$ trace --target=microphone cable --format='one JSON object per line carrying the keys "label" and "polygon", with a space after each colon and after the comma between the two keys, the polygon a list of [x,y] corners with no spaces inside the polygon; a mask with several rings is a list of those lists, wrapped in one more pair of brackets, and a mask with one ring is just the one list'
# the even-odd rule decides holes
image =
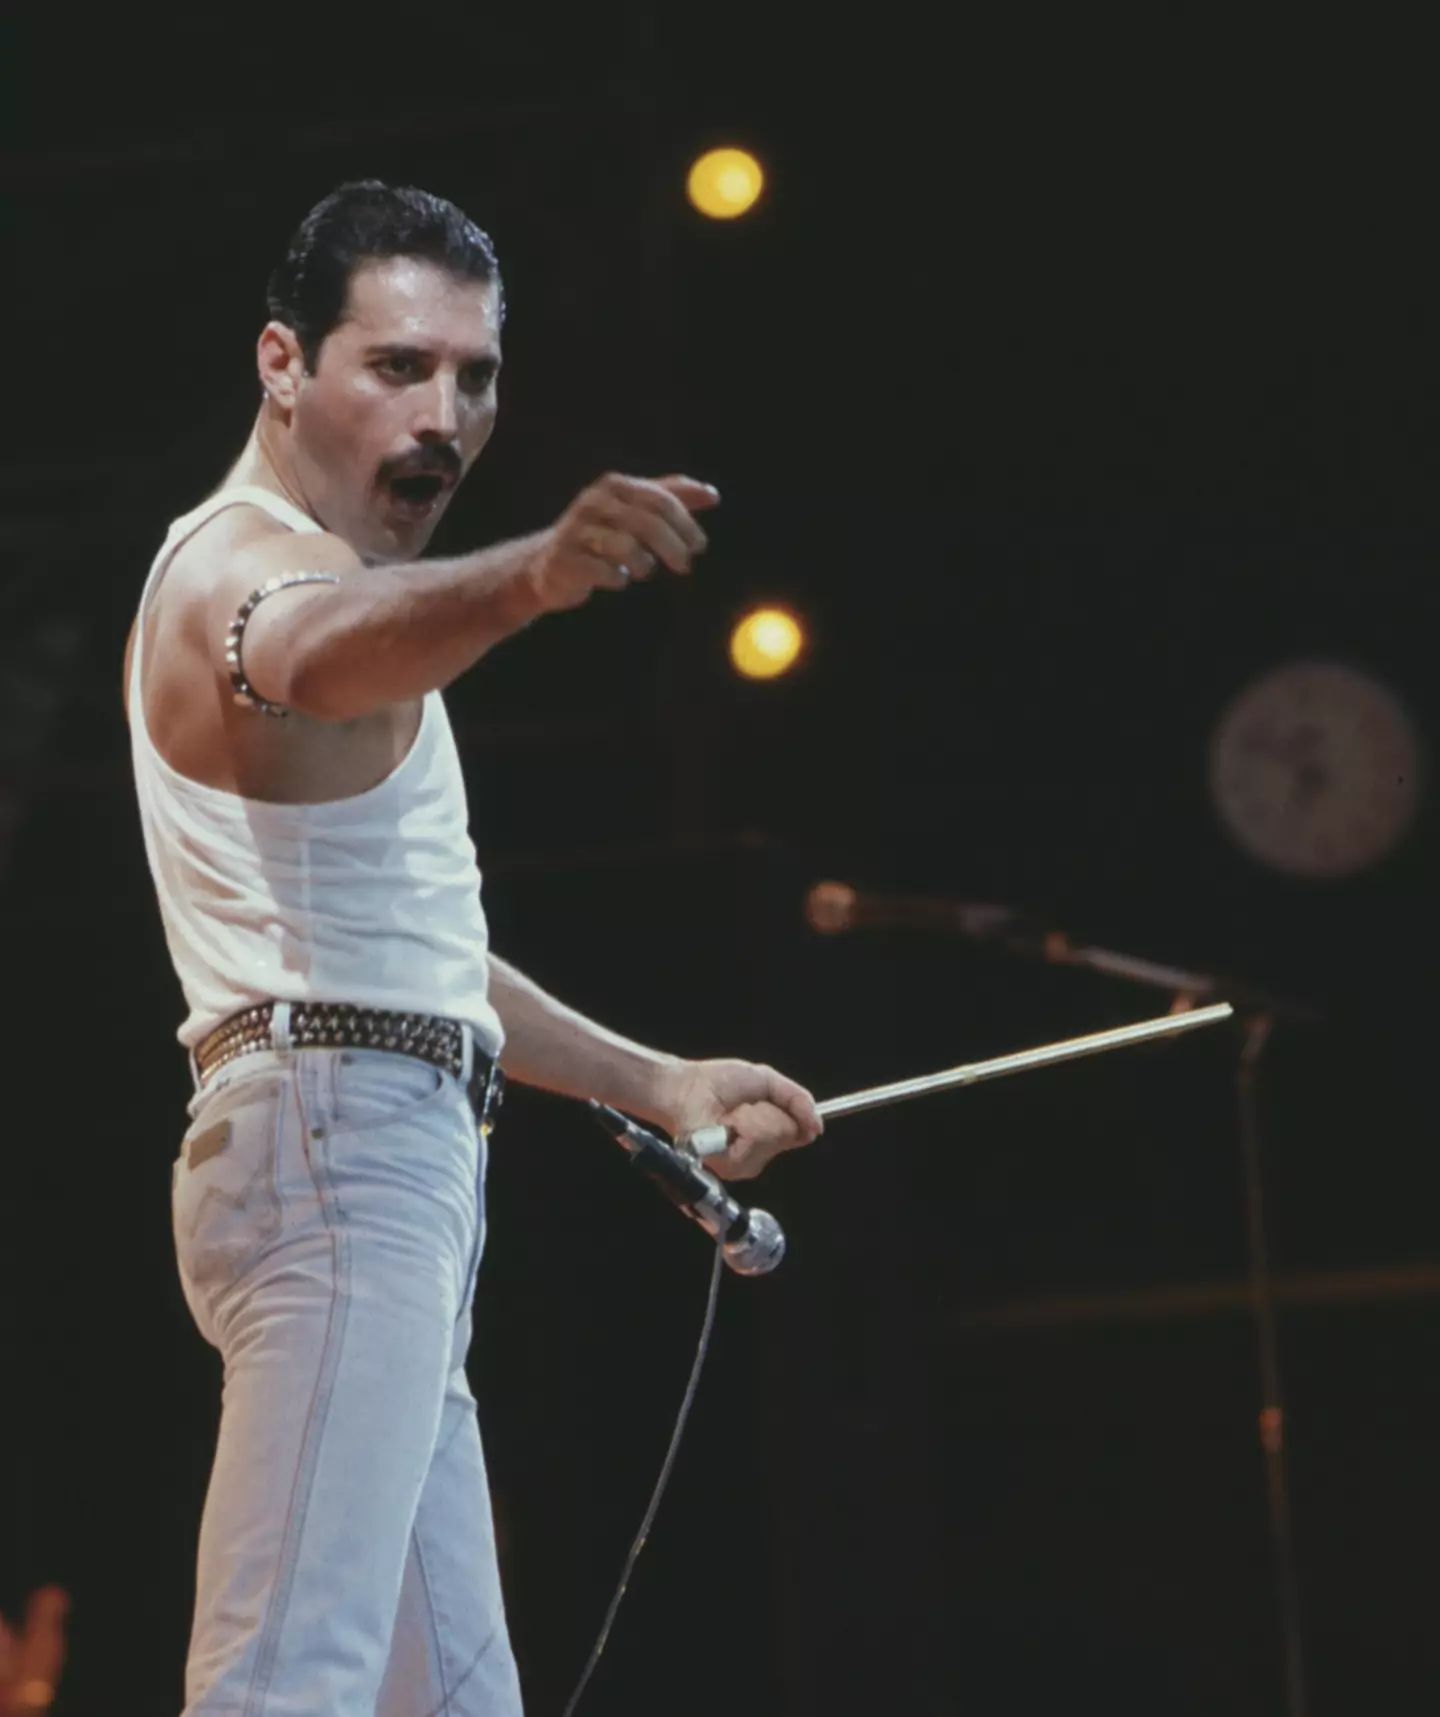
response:
{"label": "microphone cable", "polygon": [[701,1334],[687,1385],[660,1473],[638,1531],[632,1543],[598,1636],[578,1682],[564,1709],[563,1717],[572,1717],[601,1657],[633,1570],[645,1545],[672,1472],[682,1436],[691,1411],[712,1334],[724,1261],[723,1238],[716,1241],[707,1302]]}

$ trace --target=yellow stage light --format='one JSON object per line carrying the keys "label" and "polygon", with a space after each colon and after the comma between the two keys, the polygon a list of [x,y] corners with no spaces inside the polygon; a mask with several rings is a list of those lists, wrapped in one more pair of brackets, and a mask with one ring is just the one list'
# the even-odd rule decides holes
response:
{"label": "yellow stage light", "polygon": [[788,611],[777,608],[762,608],[750,612],[739,621],[731,635],[730,652],[733,665],[742,676],[754,679],[774,678],[786,672],[798,658],[804,643],[804,634],[798,619]]}
{"label": "yellow stage light", "polygon": [[713,219],[731,219],[746,213],[760,196],[764,183],[764,175],[758,161],[746,151],[736,148],[721,148],[707,152],[695,161],[688,174],[687,191],[691,202],[700,212]]}

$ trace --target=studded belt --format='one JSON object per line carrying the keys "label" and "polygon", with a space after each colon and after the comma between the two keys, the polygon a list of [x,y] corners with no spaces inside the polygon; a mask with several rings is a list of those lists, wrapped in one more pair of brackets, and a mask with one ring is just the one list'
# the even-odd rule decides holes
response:
{"label": "studded belt", "polygon": [[[289,1033],[291,1049],[361,1048],[393,1052],[421,1059],[460,1080],[464,1074],[464,1025],[445,1017],[368,1008],[346,1003],[291,1003]],[[201,1083],[237,1057],[274,1048],[272,1025],[275,1003],[269,1002],[250,1007],[224,1020],[193,1052]],[[502,1099],[505,1077],[498,1064],[476,1047],[466,1093],[481,1125],[491,1124]]]}

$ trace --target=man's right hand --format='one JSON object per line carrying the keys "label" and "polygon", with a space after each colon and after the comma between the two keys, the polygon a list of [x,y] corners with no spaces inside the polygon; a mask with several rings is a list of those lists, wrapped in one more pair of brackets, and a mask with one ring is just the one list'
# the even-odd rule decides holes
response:
{"label": "man's right hand", "polygon": [[630,581],[647,578],[659,563],[676,573],[689,573],[694,558],[706,548],[708,539],[693,515],[718,505],[720,497],[715,487],[679,474],[651,480],[609,473],[581,491],[554,526],[540,535],[530,577],[543,608],[556,611],[579,606],[596,588],[621,589]]}

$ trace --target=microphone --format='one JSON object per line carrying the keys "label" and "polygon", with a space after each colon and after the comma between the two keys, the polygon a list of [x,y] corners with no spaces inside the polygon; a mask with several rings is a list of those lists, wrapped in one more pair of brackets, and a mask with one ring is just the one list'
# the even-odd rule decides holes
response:
{"label": "microphone", "polygon": [[865,893],[837,881],[822,881],[812,886],[805,896],[805,917],[811,928],[822,934],[834,934],[860,927],[894,927],[947,930],[981,940],[1029,927],[1021,915],[1010,908],[998,905],[920,896],[889,896]]}
{"label": "microphone", "polygon": [[[995,941],[1008,953],[1051,963],[1085,967],[1109,976],[1172,992],[1174,997],[1191,999],[1224,993],[1234,1001],[1279,1015],[1314,1021],[1321,1016],[1310,1004],[1273,995],[1260,987],[1224,975],[1186,970],[1122,952],[1078,942],[1064,931],[1049,929],[1029,915],[1005,906],[923,896],[893,896],[870,894],[833,880],[815,883],[805,895],[804,914],[811,928],[825,935],[861,928],[907,928],[955,933],[977,941]],[[689,1142],[700,1156],[726,1147],[714,1129],[703,1129]]]}
{"label": "microphone", "polygon": [[697,1164],[613,1108],[591,1099],[588,1106],[598,1123],[630,1153],[631,1165],[653,1182],[673,1204],[720,1243],[727,1266],[739,1275],[752,1276],[768,1273],[778,1266],[785,1255],[785,1237],[779,1223],[767,1211],[743,1208],[731,1198],[719,1181]]}

